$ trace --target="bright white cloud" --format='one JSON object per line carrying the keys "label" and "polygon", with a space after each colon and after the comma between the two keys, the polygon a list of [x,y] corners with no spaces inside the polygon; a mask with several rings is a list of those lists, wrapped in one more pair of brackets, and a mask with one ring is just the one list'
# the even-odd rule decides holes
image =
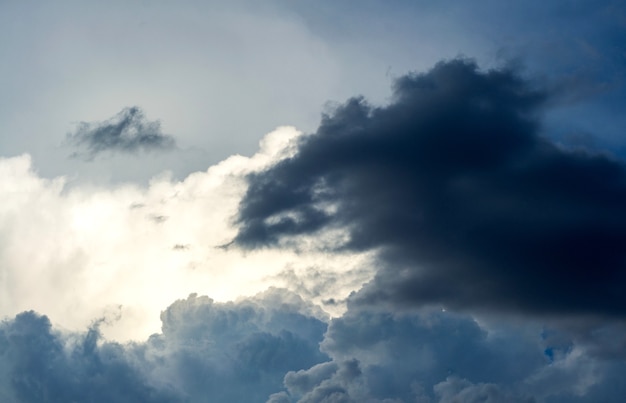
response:
{"label": "bright white cloud", "polygon": [[332,299],[328,311],[338,314],[342,312],[340,301],[370,278],[372,272],[366,264],[367,256],[327,256],[320,252],[264,250],[245,253],[234,248],[220,248],[236,235],[232,222],[240,199],[246,188],[245,175],[287,156],[293,151],[293,139],[300,135],[294,128],[282,127],[262,139],[260,151],[252,157],[233,156],[203,172],[196,172],[181,181],[174,181],[165,174],[152,179],[149,186],[121,185],[111,189],[81,185],[66,187],[64,178],[42,179],[33,169],[29,155],[0,160],[0,174],[3,178],[0,190],[0,236],[3,241],[0,247],[0,315],[11,316],[30,309],[46,313],[54,323],[73,330],[82,328],[95,319],[104,316],[110,325],[102,328],[106,335],[117,339],[142,338],[159,330],[159,312],[174,300],[194,292],[210,295],[220,301],[254,294],[274,283],[296,290],[317,302]]}

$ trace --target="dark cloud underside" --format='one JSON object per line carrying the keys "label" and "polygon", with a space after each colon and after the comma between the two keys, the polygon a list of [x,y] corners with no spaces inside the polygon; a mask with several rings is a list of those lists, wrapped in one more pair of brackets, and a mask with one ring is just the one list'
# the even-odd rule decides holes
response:
{"label": "dark cloud underside", "polygon": [[626,315],[626,208],[626,171],[623,164],[599,155],[566,151],[540,136],[540,116],[549,94],[535,88],[509,69],[482,72],[469,60],[455,60],[440,63],[427,73],[407,75],[395,81],[393,101],[386,107],[372,107],[360,98],[351,99],[323,118],[317,133],[301,138],[296,155],[248,178],[250,186],[240,206],[239,218],[240,230],[234,242],[245,247],[276,245],[291,236],[315,234],[324,229],[346,228],[350,239],[337,249],[360,250],[379,249],[382,268],[374,281],[358,294],[361,302],[387,301],[404,304],[440,303],[450,307],[500,309],[546,314],[560,313]]}
{"label": "dark cloud underside", "polygon": [[91,123],[81,122],[73,133],[69,133],[67,137],[69,143],[80,149],[75,155],[83,155],[91,158],[104,152],[112,152],[135,153],[139,151],[150,151],[155,150],[164,151],[173,149],[177,146],[174,137],[161,133],[160,121],[147,121],[141,108],[136,107],[125,108],[114,117],[103,122]]}
{"label": "dark cloud underside", "polygon": [[21,313],[13,319],[0,322],[0,400],[4,402],[188,402],[265,402],[269,395],[282,389],[284,373],[306,369],[329,358],[318,349],[327,325],[318,319],[299,312],[304,302],[279,290],[271,290],[262,295],[237,303],[219,304],[206,297],[192,296],[176,302],[162,313],[163,333],[151,336],[147,342],[123,345],[102,340],[96,323],[87,333],[61,333],[53,329],[48,318],[32,312]]}
{"label": "dark cloud underside", "polygon": [[[162,332],[151,336],[147,341],[123,344],[102,340],[96,324],[83,333],[60,332],[52,327],[48,318],[30,311],[0,322],[0,401],[5,402],[209,402],[221,403],[242,402],[304,403],[333,402],[552,402],[622,402],[626,386],[621,382],[626,365],[620,357],[593,354],[590,343],[554,328],[532,324],[500,325],[488,333],[470,315],[424,309],[400,314],[353,306],[341,317],[333,319],[329,325],[311,316],[309,306],[296,296],[283,290],[272,289],[260,295],[233,303],[216,303],[207,297],[192,296],[175,302],[162,313]],[[624,327],[609,331],[611,339],[623,339]]]}

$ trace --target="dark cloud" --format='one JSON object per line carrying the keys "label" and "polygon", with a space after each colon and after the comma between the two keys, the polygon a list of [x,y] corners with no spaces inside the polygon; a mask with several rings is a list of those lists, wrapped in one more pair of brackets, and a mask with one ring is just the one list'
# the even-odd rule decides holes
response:
{"label": "dark cloud", "polygon": [[115,343],[98,344],[100,336],[97,327],[90,329],[87,333],[69,338],[53,331],[47,317],[31,312],[26,312],[16,316],[13,321],[3,323],[0,327],[0,354],[4,373],[2,390],[7,402],[136,402],[175,402],[180,401],[177,396],[166,388],[158,388],[150,384],[147,378],[129,360],[125,348]]}
{"label": "dark cloud", "polygon": [[331,357],[331,361],[319,364],[306,370],[292,371],[285,376],[286,393],[276,396],[276,402],[364,402],[375,403],[408,402],[516,402],[520,403],[620,401],[625,389],[616,382],[616,376],[626,368],[622,359],[596,357],[569,334],[531,322],[481,325],[472,316],[433,310],[415,310],[410,313],[392,313],[377,309],[352,307],[345,315],[332,321],[320,349]]}
{"label": "dark cloud", "polygon": [[156,379],[165,378],[192,402],[206,401],[221,402],[265,402],[270,394],[281,391],[284,374],[290,370],[300,370],[327,360],[326,355],[319,351],[319,344],[326,329],[326,323],[306,314],[307,306],[298,297],[279,290],[273,289],[255,298],[235,303],[218,304],[207,297],[191,296],[185,300],[177,301],[162,313],[162,334],[153,336],[143,347],[145,352],[142,356],[147,360],[144,365],[150,372],[150,377]]}
{"label": "dark cloud", "polygon": [[82,150],[74,154],[74,156],[84,156],[88,158],[92,158],[104,152],[112,152],[135,153],[141,151],[161,151],[172,150],[177,146],[174,137],[161,133],[160,121],[148,121],[138,106],[125,108],[114,117],[106,121],[93,123],[80,122],[75,132],[67,134],[67,141],[72,145]]}
{"label": "dark cloud", "polygon": [[622,163],[597,154],[562,149],[541,135],[541,116],[550,95],[530,84],[509,68],[481,72],[472,61],[458,59],[440,63],[427,73],[406,75],[395,82],[392,103],[383,107],[372,107],[360,98],[353,98],[324,116],[316,133],[300,138],[297,154],[249,177],[249,188],[239,207],[237,244],[246,248],[281,244],[299,235],[322,235],[326,229],[345,229],[349,239],[335,250],[378,250],[381,267],[374,281],[361,290],[355,299],[364,303],[439,304],[454,308],[474,308],[544,314],[626,315],[626,209],[626,171]]}
{"label": "dark cloud", "polygon": [[[568,331],[531,322],[482,323],[468,315],[429,309],[400,313],[354,305],[342,316],[327,323],[314,315],[314,308],[304,303],[298,296],[279,289],[271,289],[263,294],[234,303],[217,303],[207,297],[193,295],[175,302],[162,313],[162,331],[143,342],[121,344],[103,340],[98,329],[100,320],[83,334],[55,331],[47,317],[28,311],[0,324],[0,399],[4,402],[270,402],[274,403],[361,402],[374,403],[433,402],[621,402],[626,390],[621,379],[626,368],[623,357],[595,354],[588,340],[578,338]],[[604,334],[597,342],[615,338],[623,329],[600,329]]]}
{"label": "dark cloud", "polygon": [[494,384],[480,384],[476,385],[466,380],[453,377],[449,377],[444,381],[434,386],[435,393],[439,399],[439,403],[472,402],[498,403],[502,402],[519,403],[535,403],[534,398],[522,398],[514,396],[500,390],[498,386]]}
{"label": "dark cloud", "polygon": [[96,324],[84,334],[70,334],[54,331],[47,317],[31,312],[22,313],[13,319],[0,323],[0,398],[6,402],[265,402],[270,394],[280,393],[285,373],[308,368],[328,359],[318,348],[327,327],[326,323],[308,314],[309,307],[294,295],[275,289],[258,296],[236,303],[219,304],[208,298],[194,295],[174,303],[162,313],[163,332],[152,336],[146,342],[123,345],[103,340]]}

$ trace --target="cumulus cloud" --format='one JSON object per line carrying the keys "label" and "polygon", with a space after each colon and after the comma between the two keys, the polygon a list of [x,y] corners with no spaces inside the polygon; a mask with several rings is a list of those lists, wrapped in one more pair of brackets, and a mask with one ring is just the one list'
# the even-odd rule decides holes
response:
{"label": "cumulus cloud", "polygon": [[233,302],[219,303],[208,297],[193,294],[170,305],[161,315],[162,330],[145,340],[122,344],[104,339],[100,330],[103,320],[95,321],[85,332],[66,332],[54,327],[46,316],[29,311],[0,323],[0,399],[10,402],[75,401],[218,402],[362,402],[366,403],[437,402],[619,402],[626,391],[620,377],[626,368],[623,358],[596,356],[570,335],[534,322],[500,322],[488,325],[465,314],[424,309],[401,313],[353,306],[342,316],[327,322],[321,310],[285,289],[272,288],[262,293]]}
{"label": "cumulus cloud", "polygon": [[264,402],[271,393],[282,389],[282,378],[287,371],[304,369],[328,359],[318,348],[327,324],[309,313],[312,308],[299,298],[282,290],[272,289],[263,294],[235,303],[219,304],[206,297],[190,296],[173,304],[162,313],[163,333],[153,335],[145,342],[124,345],[102,340],[97,323],[84,333],[62,333],[53,329],[47,317],[32,312],[25,312],[0,324],[1,387],[0,394],[4,401],[35,402],[60,401],[121,402],[237,402]]}
{"label": "cumulus cloud", "polygon": [[626,274],[624,245],[626,241],[626,170],[621,162],[583,151],[567,151],[554,145],[541,130],[541,115],[551,94],[530,84],[509,68],[482,71],[471,61],[459,59],[440,63],[426,73],[408,75],[395,80],[393,100],[384,107],[373,107],[361,98],[352,98],[324,116],[316,133],[300,138],[294,155],[248,177],[249,186],[240,206],[238,220],[240,228],[234,242],[246,248],[281,245],[297,236],[311,236],[340,228],[348,232],[343,241],[323,247],[328,251],[375,251],[381,262],[376,278],[358,294],[361,303],[388,303],[406,306],[440,304],[450,308],[481,309],[548,315],[570,314],[623,317],[626,313]]}
{"label": "cumulus cloud", "polygon": [[375,403],[410,402],[430,403],[439,402],[584,402],[605,401],[618,402],[624,392],[614,379],[626,367],[622,359],[614,357],[598,357],[573,335],[534,321],[513,322],[507,321],[488,324],[469,315],[438,310],[424,309],[401,313],[378,309],[353,306],[343,316],[332,320],[320,348],[332,359],[308,369],[288,372],[284,381],[287,391],[275,396],[276,401],[309,402],[366,402]]}
{"label": "cumulus cloud", "polygon": [[[255,294],[271,285],[278,285],[296,291],[309,289],[308,299],[319,302],[335,299],[338,303],[330,304],[333,314],[341,314],[344,299],[374,275],[366,258],[354,255],[334,256],[316,252],[264,250],[244,253],[240,250],[219,248],[236,234],[231,219],[246,188],[244,176],[290,154],[290,144],[301,134],[293,128],[283,126],[265,137],[258,152],[251,157],[235,156],[179,181],[164,175],[153,178],[147,186],[121,185],[109,188],[83,185],[67,186],[65,178],[46,179],[40,176],[29,155],[0,159],[0,239],[0,316],[12,316],[30,309],[47,314],[53,324],[72,330],[84,329],[95,317],[106,315],[117,318],[101,325],[103,335],[119,340],[140,339],[159,330],[159,312],[176,299],[194,292],[211,295],[217,302]],[[333,278],[331,287],[320,287],[328,281]],[[313,265],[317,276],[310,275]]]}
{"label": "cumulus cloud", "polygon": [[[0,323],[0,400],[11,402],[59,401],[250,402],[348,402],[381,403],[418,402],[619,402],[626,393],[623,383],[626,324],[620,319],[626,299],[617,291],[625,284],[622,263],[624,172],[622,163],[581,151],[565,151],[540,136],[543,105],[550,94],[535,89],[509,69],[483,72],[469,61],[455,60],[397,80],[393,102],[384,107],[373,107],[355,98],[325,116],[317,133],[305,136],[291,128],[280,128],[263,139],[259,152],[250,158],[235,156],[180,181],[158,176],[146,187],[124,185],[110,189],[82,186],[67,189],[63,178],[48,180],[37,175],[28,156],[0,159],[0,314],[13,317]],[[165,308],[160,317],[161,330],[151,336],[159,310],[181,295],[190,295]],[[273,288],[257,295],[270,284],[280,284],[298,293]],[[337,316],[332,320],[311,300]],[[232,239],[246,250],[224,245]],[[256,296],[225,302],[243,294]],[[508,315],[511,311],[543,315]]]}
{"label": "cumulus cloud", "polygon": [[488,403],[508,402],[513,403],[533,403],[536,401],[531,398],[521,398],[503,393],[497,385],[493,384],[481,384],[475,385],[468,381],[452,377],[449,377],[444,381],[434,386],[435,393],[439,399],[439,403],[452,403],[456,402],[475,403],[481,402]]}
{"label": "cumulus cloud", "polygon": [[126,351],[121,345],[114,343],[98,344],[98,332],[96,327],[83,334],[69,337],[53,330],[48,318],[30,311],[18,315],[11,321],[6,321],[0,325],[0,342],[2,346],[2,370],[3,374],[1,392],[5,402],[87,401],[99,402],[110,401],[130,402],[143,401],[165,402],[175,401],[166,390],[153,387],[148,381],[126,356]]}
{"label": "cumulus cloud", "polygon": [[171,136],[162,133],[160,121],[148,121],[140,107],[134,106],[125,108],[112,118],[102,122],[80,122],[75,131],[67,135],[67,141],[72,145],[82,150],[75,153],[74,156],[84,156],[89,159],[105,152],[135,153],[141,151],[165,151],[174,149],[176,145],[175,139]]}

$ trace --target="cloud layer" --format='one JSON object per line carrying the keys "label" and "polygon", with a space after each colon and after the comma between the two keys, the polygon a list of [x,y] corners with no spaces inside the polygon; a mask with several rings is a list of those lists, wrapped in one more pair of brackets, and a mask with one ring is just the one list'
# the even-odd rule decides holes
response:
{"label": "cloud layer", "polygon": [[373,107],[360,98],[353,98],[326,115],[316,133],[300,139],[295,155],[249,177],[249,187],[240,205],[239,218],[240,230],[235,240],[241,246],[279,245],[294,236],[318,234],[329,229],[346,229],[350,236],[333,250],[377,250],[381,267],[375,280],[360,292],[359,300],[370,304],[383,301],[404,305],[440,304],[453,308],[499,310],[551,315],[558,314],[625,316],[626,312],[626,253],[622,247],[626,242],[626,172],[623,163],[583,151],[571,152],[557,147],[541,133],[541,113],[550,94],[530,84],[509,68],[482,71],[471,61],[460,59],[440,63],[426,73],[405,75],[395,82],[393,100],[385,107]]}
{"label": "cloud layer", "polygon": [[236,303],[220,304],[206,297],[190,296],[173,304],[162,313],[162,333],[153,335],[147,342],[124,345],[102,341],[97,322],[85,333],[61,333],[52,328],[48,318],[31,311],[19,314],[12,320],[0,323],[0,374],[0,396],[4,402],[60,402],[79,401],[102,402],[198,402],[203,401],[226,402],[264,402],[269,394],[280,388],[283,376],[288,370],[301,370],[328,359],[317,347],[327,326],[324,322],[312,315],[312,309],[295,295],[274,289],[256,297]]}
{"label": "cloud layer", "polygon": [[626,391],[621,380],[626,364],[619,357],[600,357],[592,352],[587,344],[556,328],[533,322],[479,321],[469,315],[425,309],[402,313],[353,306],[342,316],[328,323],[318,308],[285,290],[273,288],[261,294],[234,302],[218,303],[207,297],[193,294],[170,305],[161,315],[162,330],[144,341],[122,344],[103,339],[99,331],[104,319],[94,322],[86,332],[66,332],[53,327],[47,317],[29,310],[0,323],[0,399],[7,402],[59,402],[63,401],[120,402],[231,402],[312,403],[489,402],[493,403],[514,402],[619,402]]}
{"label": "cloud layer", "polygon": [[146,119],[142,110],[136,106],[125,108],[114,117],[105,121],[92,123],[80,122],[74,132],[67,135],[67,142],[84,151],[74,154],[79,155],[83,154],[88,158],[92,158],[101,153],[110,152],[135,153],[141,151],[166,151],[176,148],[175,139],[171,136],[161,133],[160,121],[150,121]]}

